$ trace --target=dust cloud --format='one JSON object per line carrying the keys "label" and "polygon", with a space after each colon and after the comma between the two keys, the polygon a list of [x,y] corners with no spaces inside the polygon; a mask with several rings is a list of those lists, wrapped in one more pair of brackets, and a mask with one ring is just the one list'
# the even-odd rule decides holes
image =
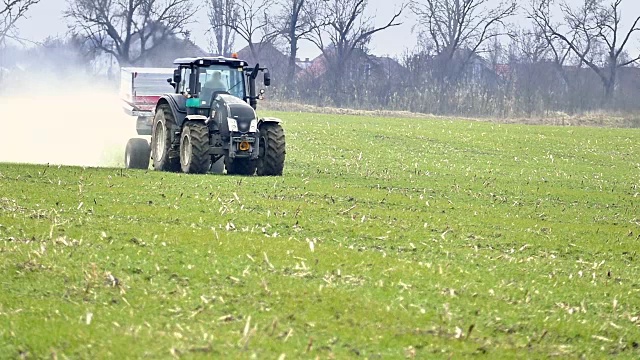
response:
{"label": "dust cloud", "polygon": [[64,84],[62,89],[49,90],[46,88],[55,88],[55,83],[28,82],[33,85],[29,91],[16,91],[0,96],[0,162],[82,166],[97,167],[123,167],[125,146],[129,138],[138,137],[135,128],[136,118],[125,115],[117,90],[112,88],[108,89],[97,84],[92,85]]}

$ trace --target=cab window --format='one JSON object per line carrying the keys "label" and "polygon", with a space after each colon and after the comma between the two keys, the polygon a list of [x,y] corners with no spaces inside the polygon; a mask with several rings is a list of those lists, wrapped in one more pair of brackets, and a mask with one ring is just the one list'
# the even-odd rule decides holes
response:
{"label": "cab window", "polygon": [[188,93],[190,92],[190,88],[189,83],[191,73],[191,69],[187,67],[183,67],[181,70],[181,80],[178,89],[179,93]]}

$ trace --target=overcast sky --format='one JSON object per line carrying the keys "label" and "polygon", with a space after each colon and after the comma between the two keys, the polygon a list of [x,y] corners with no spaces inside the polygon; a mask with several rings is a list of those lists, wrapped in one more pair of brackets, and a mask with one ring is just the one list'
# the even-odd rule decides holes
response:
{"label": "overcast sky", "polygon": [[[34,41],[39,41],[50,35],[57,35],[64,36],[67,29],[62,13],[67,5],[67,0],[41,0],[28,14],[28,18],[20,21],[18,25],[21,37]],[[405,50],[414,48],[416,44],[416,38],[412,30],[415,20],[410,11],[406,10],[402,19],[403,24],[379,33],[375,35],[371,43],[371,51],[377,55],[401,55]],[[387,22],[393,12],[403,2],[390,0],[369,0],[368,13],[374,17],[376,24],[381,25]],[[192,24],[190,28],[194,42],[206,50],[208,42],[206,31],[208,27],[207,22],[207,12],[204,8],[195,20],[197,23]],[[640,0],[623,0],[623,19],[627,26],[640,12]],[[320,52],[309,44],[301,44],[299,57],[314,57]],[[527,23],[523,14],[511,20],[516,23],[520,22],[523,26]],[[579,4],[584,0],[566,0],[570,5]],[[236,46],[238,50],[247,44],[236,41]],[[529,0],[518,1],[523,6],[529,3]],[[489,0],[496,4],[500,0]],[[198,2],[203,0],[193,0]],[[614,0],[604,0],[608,2]]]}

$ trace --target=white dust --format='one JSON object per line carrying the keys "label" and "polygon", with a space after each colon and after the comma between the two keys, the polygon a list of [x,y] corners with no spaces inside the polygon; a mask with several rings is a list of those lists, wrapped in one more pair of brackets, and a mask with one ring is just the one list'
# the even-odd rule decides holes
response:
{"label": "white dust", "polygon": [[42,86],[51,86],[55,84],[39,84],[39,91],[22,92],[0,96],[0,162],[88,166],[103,167],[123,167],[124,149],[129,138],[138,136],[135,129],[136,118],[125,115],[116,90],[104,90],[94,86],[69,86],[62,90],[43,91]]}

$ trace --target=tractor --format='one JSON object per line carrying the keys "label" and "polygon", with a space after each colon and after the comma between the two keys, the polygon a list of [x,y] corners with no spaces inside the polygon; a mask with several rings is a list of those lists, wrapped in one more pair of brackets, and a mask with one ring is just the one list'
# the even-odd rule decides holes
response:
{"label": "tractor", "polygon": [[125,162],[128,168],[148,169],[151,157],[154,170],[198,174],[212,172],[239,175],[278,176],[283,174],[285,155],[285,136],[280,119],[270,117],[258,118],[256,112],[258,100],[263,99],[264,89],[256,91],[256,78],[262,72],[264,85],[269,87],[271,81],[268,69],[259,66],[249,67],[248,63],[234,56],[230,57],[201,57],[176,59],[172,78],[166,79],[176,91],[161,96],[156,104],[152,122],[150,145],[146,139],[136,138],[130,139],[126,147]]}

